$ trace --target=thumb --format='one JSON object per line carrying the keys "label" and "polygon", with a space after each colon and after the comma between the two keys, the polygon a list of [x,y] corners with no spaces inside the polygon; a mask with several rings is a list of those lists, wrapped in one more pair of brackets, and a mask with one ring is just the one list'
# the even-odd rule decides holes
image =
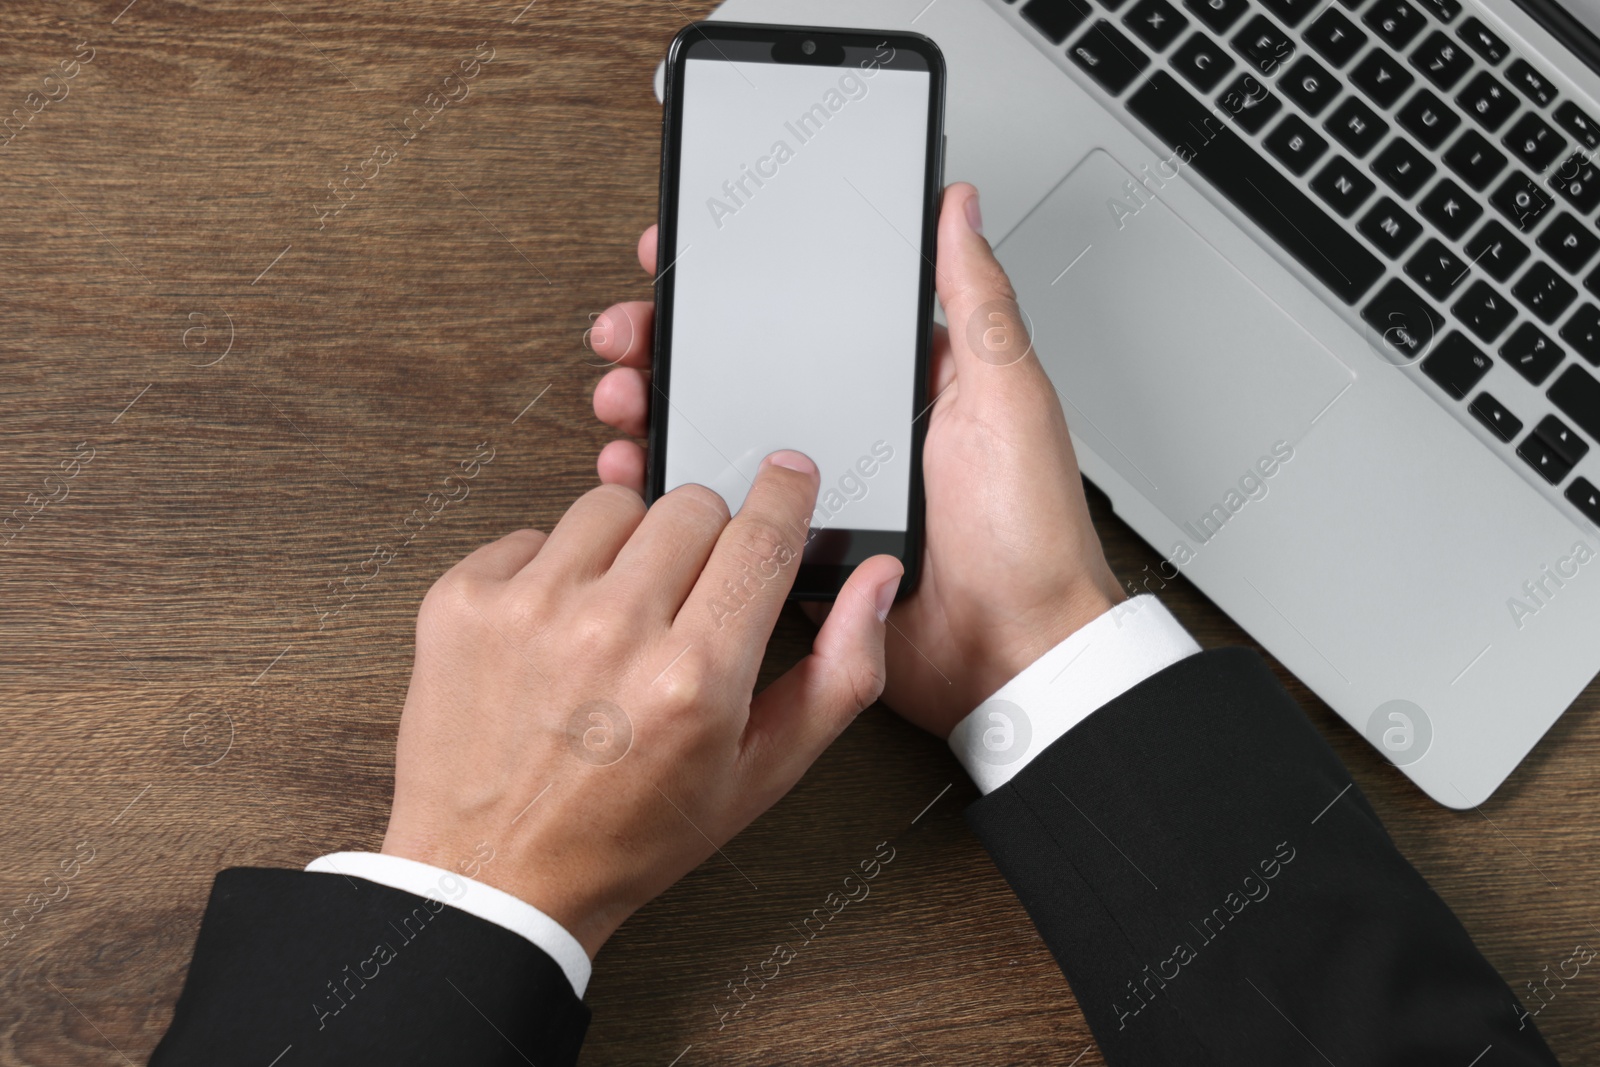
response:
{"label": "thumb", "polygon": [[938,230],[936,288],[946,318],[957,378],[962,390],[994,388],[1018,375],[998,375],[994,370],[1033,360],[1031,339],[1010,281],[982,233],[978,190],[965,182],[952,184],[945,190]]}
{"label": "thumb", "polygon": [[851,574],[814,639],[812,652],[753,699],[746,743],[764,785],[784,793],[857,714],[880,697],[885,681],[884,638],[886,616],[905,569],[895,556],[879,555],[862,562]]}

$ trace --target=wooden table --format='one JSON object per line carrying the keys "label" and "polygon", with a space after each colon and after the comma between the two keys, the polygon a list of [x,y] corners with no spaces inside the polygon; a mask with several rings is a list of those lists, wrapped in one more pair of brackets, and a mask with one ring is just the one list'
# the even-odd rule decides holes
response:
{"label": "wooden table", "polygon": [[[650,79],[667,39],[705,3],[313,0],[16,0],[0,16],[0,114],[12,113],[14,138],[0,150],[0,429],[4,512],[20,508],[1,553],[0,907],[53,898],[5,947],[0,975],[0,1064],[141,1064],[167,1026],[213,872],[227,865],[299,865],[325,850],[376,847],[386,820],[394,731],[409,671],[414,611],[433,578],[471,548],[523,524],[548,527],[593,478],[593,454],[610,437],[589,412],[597,370],[579,340],[592,315],[614,299],[649,297],[633,244],[655,213],[659,114]],[[598,959],[585,1064],[1100,1064],[1065,980],[959,813],[976,794],[943,746],[878,708],[866,713],[783,803],[623,928]],[[1451,813],[1429,802],[1287,676],[1397,837],[1515,988],[1553,972],[1578,943],[1599,947],[1600,690],[1593,687],[1481,812]],[[845,909],[736,1017],[728,988],[763,961],[885,839],[896,853],[867,898]],[[1600,1062],[1600,972],[1586,969],[1537,1018],[1565,1063]],[[1206,647],[1249,640],[1181,579],[1162,595]],[[1132,577],[1157,558],[1094,497],[1096,515],[1118,573]],[[466,496],[423,520],[408,517],[480,445],[494,451]],[[787,615],[768,658],[773,674],[801,656],[810,626]]]}

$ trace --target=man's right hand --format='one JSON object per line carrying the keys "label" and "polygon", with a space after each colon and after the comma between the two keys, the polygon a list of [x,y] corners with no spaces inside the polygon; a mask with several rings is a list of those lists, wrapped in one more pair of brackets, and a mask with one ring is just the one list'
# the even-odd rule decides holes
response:
{"label": "man's right hand", "polygon": [[[886,703],[912,722],[943,738],[971,710],[1054,645],[1125,598],[1105,559],[1090,518],[1062,407],[1026,333],[1011,284],[981,233],[977,190],[961,182],[945,190],[938,233],[937,292],[951,327],[935,336],[924,463],[927,516],[921,578],[915,593],[899,601],[888,619]],[[595,388],[594,407],[600,420],[638,438],[645,434],[649,409],[653,304],[635,301],[614,305],[598,318],[588,337],[591,349],[614,366]],[[601,481],[643,489],[645,453],[636,441],[613,441],[599,455]],[[652,275],[657,265],[657,229],[651,226],[639,240],[639,262]]]}
{"label": "man's right hand", "polygon": [[894,557],[876,555],[856,566],[844,588],[849,599],[828,618],[809,655],[757,694],[754,690],[771,632],[794,579],[818,491],[818,468],[801,453],[780,450],[764,460],[738,513],[730,519],[724,499],[704,486],[682,485],[646,509],[637,492],[615,485],[595,487],[571,506],[550,534],[525,529],[478,549],[446,573],[426,596],[418,616],[415,664],[397,739],[394,800],[382,852],[449,870],[484,846],[504,856],[475,877],[544,911],[593,955],[623,920],[711,855],[787,792],[846,725],[878,696],[884,675],[883,622],[904,569]]}

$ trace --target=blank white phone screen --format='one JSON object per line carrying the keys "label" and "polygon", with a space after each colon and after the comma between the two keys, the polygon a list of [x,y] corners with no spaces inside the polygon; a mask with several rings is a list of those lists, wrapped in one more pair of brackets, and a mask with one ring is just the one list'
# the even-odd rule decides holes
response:
{"label": "blank white phone screen", "polygon": [[907,530],[921,257],[920,248],[927,151],[930,77],[927,71],[695,59],[685,63],[676,246],[668,260],[674,272],[668,425],[664,491],[692,481],[714,488],[737,511],[765,454],[783,448],[800,450],[816,462],[822,476],[812,529]]}

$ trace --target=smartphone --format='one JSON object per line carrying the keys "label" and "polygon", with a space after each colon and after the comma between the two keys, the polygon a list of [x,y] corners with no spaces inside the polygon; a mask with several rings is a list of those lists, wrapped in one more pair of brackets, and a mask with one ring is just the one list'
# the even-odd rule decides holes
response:
{"label": "smartphone", "polygon": [[816,461],[822,480],[790,598],[832,599],[856,564],[877,553],[894,554],[905,564],[900,596],[916,586],[923,531],[922,449],[934,296],[935,235],[942,183],[945,67],[937,46],[918,34],[700,21],[683,29],[671,43],[665,73],[652,410],[647,468],[647,501],[690,481],[712,488],[737,512],[765,454],[796,448]]}

